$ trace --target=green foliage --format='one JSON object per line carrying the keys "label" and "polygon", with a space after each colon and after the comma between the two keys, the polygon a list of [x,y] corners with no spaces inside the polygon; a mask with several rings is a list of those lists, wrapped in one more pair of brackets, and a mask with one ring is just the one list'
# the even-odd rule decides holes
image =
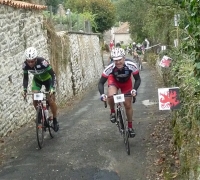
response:
{"label": "green foliage", "polygon": [[178,12],[179,10],[178,6],[172,1],[174,0],[139,0],[141,1],[135,0],[122,0],[115,3],[117,10],[117,20],[120,21],[128,21],[130,24],[130,32],[133,40],[139,42],[143,42],[143,41],[146,37],[150,40],[151,44],[155,44],[160,43],[168,45],[173,44],[174,37],[176,36],[176,30],[173,23],[174,19],[174,14]]}
{"label": "green foliage", "polygon": [[182,49],[184,53],[190,54],[190,57],[192,57],[192,60],[194,64],[194,73],[197,79],[199,79],[200,77],[200,4],[199,0],[187,1],[180,1],[175,0],[176,3],[179,4],[182,9],[186,12],[187,16],[186,16],[188,21],[187,28],[187,40],[184,44],[184,48]]}
{"label": "green foliage", "polygon": [[142,28],[144,24],[144,15],[146,11],[147,7],[146,6],[145,0],[139,0],[141,1],[135,0],[121,0],[116,3],[117,13],[117,19],[118,21],[127,22],[125,21],[129,22],[130,26],[130,32],[132,36],[132,39],[134,39],[134,41],[142,42],[146,36],[143,31],[142,33]]}
{"label": "green foliage", "polygon": [[[198,179],[199,175],[199,155],[200,151],[199,146],[200,138],[199,134],[200,128],[200,58],[200,0],[146,0],[147,5],[146,12],[143,11],[143,20],[140,16],[131,21],[134,25],[140,26],[140,31],[147,35],[151,42],[158,42],[167,44],[170,50],[168,55],[173,58],[170,69],[163,71],[164,78],[166,87],[180,87],[181,110],[172,111],[173,119],[174,144],[176,145],[177,150],[180,150],[180,161],[181,165],[180,170],[180,175],[185,178],[181,179]],[[178,28],[174,28],[174,14],[180,14],[181,20]],[[138,11],[138,16],[143,8],[134,3],[135,7],[132,12],[136,16]],[[176,49],[172,47],[173,40],[178,37],[179,39],[179,45]],[[135,28],[135,37],[140,35],[139,29]],[[138,21],[140,18],[140,23],[135,24],[135,20]],[[192,170],[194,174],[189,178],[189,174],[191,175]],[[127,0],[123,0],[124,3]]]}
{"label": "green foliage", "polygon": [[109,45],[107,44],[102,44],[102,48],[100,48],[104,51],[109,52],[110,50]]}
{"label": "green foliage", "polygon": [[115,21],[115,6],[108,0],[68,0],[65,5],[66,7],[71,9],[72,11],[76,11],[79,13],[83,13],[89,12],[93,14],[94,20],[95,23],[92,23],[92,28],[93,32],[98,32],[102,33],[107,30],[108,30],[114,25]]}
{"label": "green foliage", "polygon": [[47,6],[51,6],[55,7],[59,5],[57,4],[62,4],[63,2],[63,0],[46,0],[46,4]]}
{"label": "green foliage", "polygon": [[71,22],[72,26],[72,30],[76,31],[83,30],[84,30],[84,23],[85,19],[90,19],[92,23],[93,22],[91,17],[91,20],[89,14],[83,14],[71,13],[70,18],[68,16],[64,15],[57,14],[53,15],[51,16],[53,17],[50,17],[50,13],[47,11],[43,11],[43,15],[47,18],[52,20],[54,24],[55,25],[59,24],[66,25],[66,27],[70,25]]}
{"label": "green foliage", "polygon": [[58,7],[58,5],[63,3],[63,0],[46,0],[45,3],[46,1],[45,5],[49,7],[51,6],[52,8],[53,13],[56,14]]}
{"label": "green foliage", "polygon": [[90,21],[92,27],[95,33],[97,29],[97,24],[95,20],[96,14],[92,14],[92,13],[85,11],[87,12],[85,12],[82,14],[84,18],[84,20]]}
{"label": "green foliage", "polygon": [[144,18],[145,25],[144,25],[142,29],[148,36],[149,37],[151,37],[151,41],[152,41],[155,43],[161,43],[167,45],[173,44],[173,40],[175,39],[177,35],[176,30],[174,26],[174,16],[176,9],[174,8],[173,7],[171,0],[166,1],[161,3],[161,1],[155,1],[149,0],[148,3],[149,3],[148,7],[149,7],[145,17]]}

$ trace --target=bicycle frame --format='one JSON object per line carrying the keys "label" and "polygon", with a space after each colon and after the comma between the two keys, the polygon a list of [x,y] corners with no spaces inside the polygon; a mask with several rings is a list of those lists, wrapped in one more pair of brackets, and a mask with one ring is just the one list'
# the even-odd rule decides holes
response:
{"label": "bicycle frame", "polygon": [[[124,142],[128,156],[129,155],[130,155],[129,137],[128,127],[126,119],[126,117],[123,105],[122,104],[125,100],[124,94],[116,94],[118,95],[113,95],[114,101],[114,102],[116,106],[117,119],[116,124],[118,128],[121,135],[123,136]],[[107,103],[105,101],[105,108],[107,107]],[[129,94],[125,94],[129,96],[131,95]]]}
{"label": "bicycle frame", "polygon": [[[26,95],[33,95],[34,102],[35,101],[37,101],[36,112],[37,110],[36,121],[36,132],[38,145],[40,149],[43,147],[44,137],[44,132],[46,132],[46,128],[48,128],[51,138],[53,138],[53,133],[52,135],[51,127],[53,130],[53,128],[50,124],[50,119],[47,117],[46,116],[44,112],[47,108],[48,111],[48,106],[49,106],[48,102],[47,97],[44,97],[44,93],[46,95],[49,93],[47,92],[42,92],[38,93],[30,93]],[[43,101],[46,101],[46,107],[44,106]]]}

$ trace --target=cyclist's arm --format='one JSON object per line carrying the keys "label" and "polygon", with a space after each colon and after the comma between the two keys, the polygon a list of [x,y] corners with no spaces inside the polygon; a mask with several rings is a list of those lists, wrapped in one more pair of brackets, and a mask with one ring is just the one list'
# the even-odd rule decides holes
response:
{"label": "cyclist's arm", "polygon": [[26,71],[24,71],[23,82],[23,87],[26,92],[27,90],[29,77],[28,79],[28,72]]}
{"label": "cyclist's arm", "polygon": [[56,76],[52,68],[50,68],[48,72],[51,76],[52,78],[52,87],[55,88],[56,84]]}
{"label": "cyclist's arm", "polygon": [[135,74],[133,74],[133,76],[135,80],[134,86],[133,89],[137,90],[139,88],[141,81],[141,79],[139,73]]}
{"label": "cyclist's arm", "polygon": [[99,93],[102,94],[100,95],[104,94],[104,85],[107,80],[108,79],[102,76],[99,81],[98,86]]}

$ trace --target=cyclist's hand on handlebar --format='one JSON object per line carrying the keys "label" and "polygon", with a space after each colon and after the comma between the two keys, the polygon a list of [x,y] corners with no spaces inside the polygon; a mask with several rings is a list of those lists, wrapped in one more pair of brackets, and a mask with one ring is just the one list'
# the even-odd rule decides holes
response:
{"label": "cyclist's hand on handlebar", "polygon": [[52,87],[49,91],[49,94],[50,96],[54,94],[55,93],[55,89],[53,88]]}
{"label": "cyclist's hand on handlebar", "polygon": [[25,101],[27,101],[26,97],[27,99],[27,90],[24,90],[22,93],[22,95]]}
{"label": "cyclist's hand on handlebar", "polygon": [[27,90],[24,90],[22,93],[22,95],[24,98],[25,99],[27,95]]}
{"label": "cyclist's hand on handlebar", "polygon": [[131,90],[131,94],[133,97],[137,96],[137,91],[134,89]]}
{"label": "cyclist's hand on handlebar", "polygon": [[106,101],[107,99],[107,95],[103,94],[102,94],[100,98],[102,102],[103,101]]}

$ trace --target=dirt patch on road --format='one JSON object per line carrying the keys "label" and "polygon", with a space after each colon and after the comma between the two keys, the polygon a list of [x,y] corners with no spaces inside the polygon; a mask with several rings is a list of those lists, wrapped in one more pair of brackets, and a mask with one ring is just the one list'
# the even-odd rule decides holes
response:
{"label": "dirt patch on road", "polygon": [[148,175],[147,179],[150,180],[178,180],[179,164],[179,160],[177,152],[173,144],[173,136],[170,121],[170,117],[168,116],[162,119],[158,120],[157,124],[153,127],[148,127],[153,129],[151,136],[148,141],[155,147],[153,149],[149,149],[147,158],[148,160]]}

